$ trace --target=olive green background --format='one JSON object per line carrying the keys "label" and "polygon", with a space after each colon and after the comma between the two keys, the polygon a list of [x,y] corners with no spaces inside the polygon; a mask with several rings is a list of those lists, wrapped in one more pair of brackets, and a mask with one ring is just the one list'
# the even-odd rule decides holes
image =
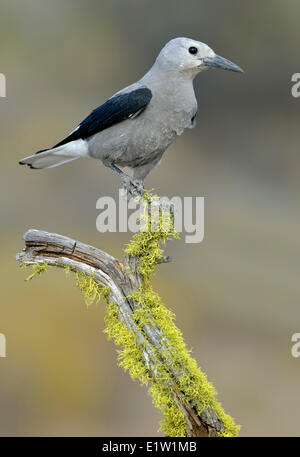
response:
{"label": "olive green background", "polygon": [[30,227],[61,233],[95,245],[119,257],[131,234],[101,234],[96,231],[96,201],[101,196],[118,196],[119,179],[110,170],[91,160],[80,160],[51,170],[33,171],[17,165],[19,159],[57,142],[93,109],[118,90],[141,77],[149,68],[164,43],[177,36],[187,36],[207,43],[219,54],[232,60],[245,69],[245,75],[219,71],[202,73],[195,82],[199,107],[196,129],[185,132],[165,154],[162,163],[147,177],[146,186],[168,196],[205,196],[205,240],[199,245],[184,244],[184,239],[168,243],[167,253],[173,257],[173,263],[159,267],[153,281],[168,307],[177,314],[177,322],[200,365],[214,384],[224,407],[242,426],[241,435],[299,435],[300,405],[299,393],[300,360],[291,357],[291,335],[300,331],[299,230],[300,223],[299,202],[300,179],[299,128],[300,100],[291,96],[291,75],[300,71],[299,50],[300,34],[299,25],[300,3],[296,1],[188,0],[184,2],[147,0],[51,0],[0,0],[0,71],[7,77],[7,98],[0,98],[1,192],[1,246],[0,331],[7,337],[7,359],[0,359],[0,435],[51,435],[156,436],[160,415],[152,405],[150,396],[117,367],[115,347],[104,336],[104,304],[100,303],[87,310],[73,280],[58,271],[52,271],[30,283],[23,282],[27,273],[19,268],[13,257],[23,248],[22,235]]}

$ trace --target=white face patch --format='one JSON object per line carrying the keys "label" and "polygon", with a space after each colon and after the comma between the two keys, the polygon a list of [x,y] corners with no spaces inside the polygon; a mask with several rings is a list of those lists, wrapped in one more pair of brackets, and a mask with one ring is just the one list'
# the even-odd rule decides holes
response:
{"label": "white face patch", "polygon": [[[161,67],[163,68],[181,71],[188,70],[186,71],[192,70],[194,74],[202,70],[202,59],[215,57],[215,53],[209,46],[204,43],[187,38],[177,38],[170,41],[162,50],[157,59]],[[190,52],[190,48],[196,48],[197,52]]]}
{"label": "white face patch", "polygon": [[198,42],[197,44],[198,50],[198,56],[201,58],[207,58],[207,57],[211,58],[215,57],[216,54],[215,53],[210,47],[203,43]]}
{"label": "white face patch", "polygon": [[209,52],[208,57],[211,57],[212,58],[216,56],[215,52],[211,49],[209,47]]}

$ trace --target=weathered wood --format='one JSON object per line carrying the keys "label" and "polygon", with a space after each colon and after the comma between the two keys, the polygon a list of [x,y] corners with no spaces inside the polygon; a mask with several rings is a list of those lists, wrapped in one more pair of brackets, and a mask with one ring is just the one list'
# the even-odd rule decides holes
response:
{"label": "weathered wood", "polygon": [[[162,330],[152,320],[150,325],[143,325],[143,332],[139,329],[132,316],[139,306],[131,297],[133,291],[137,291],[142,283],[142,279],[138,271],[138,263],[136,258],[127,256],[123,262],[101,250],[64,236],[39,230],[31,229],[24,234],[25,246],[22,252],[17,255],[17,259],[20,263],[28,265],[47,262],[47,264],[64,267],[69,267],[72,271],[81,272],[93,277],[96,282],[110,288],[108,299],[117,305],[120,321],[124,323],[127,329],[134,333],[143,355],[143,359],[153,379],[156,380],[157,367],[162,363],[160,356],[166,361],[169,370],[175,380],[166,388],[171,389],[174,400],[184,413],[187,425],[187,435],[191,437],[202,436],[216,436],[224,431],[224,426],[217,413],[212,410],[203,412],[199,415],[182,393],[176,387],[176,380],[179,374],[168,346],[167,339]],[[159,348],[159,351],[154,351],[152,347]]]}

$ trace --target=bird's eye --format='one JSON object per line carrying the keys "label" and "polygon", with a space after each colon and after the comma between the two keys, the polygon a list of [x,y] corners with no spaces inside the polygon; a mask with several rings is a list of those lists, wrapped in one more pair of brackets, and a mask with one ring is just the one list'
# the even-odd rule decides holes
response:
{"label": "bird's eye", "polygon": [[194,55],[197,54],[198,50],[196,47],[193,46],[189,48],[189,53]]}

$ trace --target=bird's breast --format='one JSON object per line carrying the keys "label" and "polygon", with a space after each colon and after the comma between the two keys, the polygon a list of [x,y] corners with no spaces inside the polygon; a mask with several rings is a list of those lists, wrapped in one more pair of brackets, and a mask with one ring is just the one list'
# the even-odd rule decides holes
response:
{"label": "bird's breast", "polygon": [[161,117],[162,123],[165,130],[173,130],[177,136],[182,134],[185,128],[190,128],[197,111],[197,102],[192,85],[190,85],[184,90],[179,87],[175,90],[171,90],[170,93],[162,93],[154,94],[155,108],[158,112],[163,113]]}
{"label": "bird's breast", "polygon": [[161,105],[158,104],[148,107],[141,116],[132,121],[131,133],[129,141],[126,155],[131,156],[137,154],[141,154],[144,156],[150,156],[154,153],[165,151],[179,135],[181,135],[185,129],[192,126],[197,107],[194,106],[189,108],[178,106],[170,106],[166,103]]}
{"label": "bird's breast", "polygon": [[197,104],[195,99],[181,98],[176,99],[154,94],[153,98],[145,110],[138,116],[132,119],[126,120],[98,134],[89,143],[91,156],[103,159],[108,157],[117,164],[130,165],[134,166],[150,162],[157,156],[163,153],[184,130],[191,127],[197,110]]}

